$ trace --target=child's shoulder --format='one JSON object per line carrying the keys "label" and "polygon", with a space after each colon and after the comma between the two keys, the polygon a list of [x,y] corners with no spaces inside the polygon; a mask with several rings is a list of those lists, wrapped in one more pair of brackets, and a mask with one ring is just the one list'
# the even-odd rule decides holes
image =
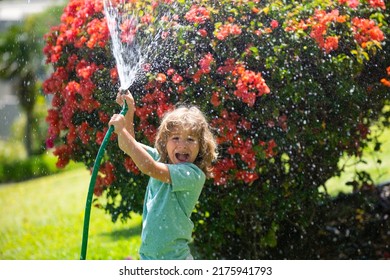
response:
{"label": "child's shoulder", "polygon": [[145,150],[154,158],[152,159],[159,160],[160,156],[160,155],[157,150],[156,148],[145,145],[143,145]]}
{"label": "child's shoulder", "polygon": [[180,163],[178,164],[172,164],[168,165],[170,170],[171,178],[173,177],[177,177],[181,179],[182,180],[196,180],[205,181],[206,176],[204,172],[196,165],[192,163]]}

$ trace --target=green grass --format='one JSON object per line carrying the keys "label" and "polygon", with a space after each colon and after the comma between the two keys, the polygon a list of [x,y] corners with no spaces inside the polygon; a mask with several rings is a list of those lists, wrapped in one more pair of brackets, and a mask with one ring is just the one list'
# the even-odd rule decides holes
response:
{"label": "green grass", "polygon": [[[25,182],[0,186],[0,259],[35,260],[78,260],[80,256],[85,203],[90,177],[89,172],[83,169],[79,169]],[[139,258],[137,253],[140,242],[140,229],[141,219],[140,215],[134,215],[133,219],[125,224],[118,222],[114,224],[110,221],[110,216],[100,209],[92,208],[90,223],[87,259],[124,259],[128,257]]]}
{"label": "green grass", "polygon": [[[366,163],[360,163],[355,166],[350,166],[345,168],[345,172],[342,173],[340,177],[334,177],[328,180],[326,184],[329,194],[336,195],[341,192],[347,193],[351,191],[351,187],[345,184],[352,179],[355,169],[360,171],[364,171],[368,172],[371,176],[375,184],[379,184],[385,182],[390,182],[390,128],[386,128],[383,132],[379,137],[379,140],[383,143],[379,152],[373,152],[373,147],[367,148],[363,153],[363,157]],[[339,162],[340,166],[344,165],[348,166],[348,163],[354,162],[354,158],[347,157],[343,157]],[[376,163],[380,159],[381,164]],[[374,126],[372,129],[373,130],[377,129]]]}

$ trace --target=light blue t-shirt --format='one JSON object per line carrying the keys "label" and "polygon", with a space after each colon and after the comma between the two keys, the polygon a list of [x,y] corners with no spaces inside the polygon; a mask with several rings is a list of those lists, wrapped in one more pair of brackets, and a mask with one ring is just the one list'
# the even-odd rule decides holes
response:
{"label": "light blue t-shirt", "polygon": [[[188,245],[192,238],[193,223],[190,219],[191,214],[198,200],[206,178],[204,173],[195,165],[191,163],[182,163],[178,164],[168,164],[171,180],[171,184],[161,182],[151,177],[146,190],[143,211],[143,216],[140,253],[141,259],[187,259],[190,255],[190,250]],[[148,152],[155,160],[159,160],[159,155],[156,149],[149,147]]]}

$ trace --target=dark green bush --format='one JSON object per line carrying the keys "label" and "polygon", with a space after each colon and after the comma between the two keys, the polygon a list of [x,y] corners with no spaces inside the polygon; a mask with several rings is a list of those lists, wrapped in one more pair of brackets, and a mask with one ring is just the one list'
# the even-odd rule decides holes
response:
{"label": "dark green bush", "polygon": [[[40,177],[55,174],[64,170],[56,167],[56,159],[53,155],[45,154],[42,155],[34,156],[24,159],[7,161],[3,160],[0,164],[0,183],[17,182]],[[72,164],[66,169],[68,170],[74,167],[76,165]]]}
{"label": "dark green bush", "polygon": [[278,238],[279,246],[269,250],[268,256],[275,259],[356,259],[390,259],[390,184],[389,182],[375,188],[355,193],[345,194],[341,194],[318,205],[312,223],[303,231],[298,227],[292,225],[288,225],[289,230],[281,232]]}

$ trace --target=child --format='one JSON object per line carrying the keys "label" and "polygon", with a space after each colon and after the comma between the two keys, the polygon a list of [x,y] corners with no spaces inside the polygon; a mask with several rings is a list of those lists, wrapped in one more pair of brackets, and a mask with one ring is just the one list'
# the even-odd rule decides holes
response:
{"label": "child", "polygon": [[193,259],[188,245],[191,240],[193,225],[190,217],[199,197],[207,176],[210,176],[212,161],[217,158],[216,143],[205,118],[201,111],[195,107],[180,107],[166,114],[163,119],[156,135],[155,149],[135,141],[133,122],[135,107],[133,98],[130,92],[124,95],[118,93],[117,102],[121,106],[125,100],[130,108],[125,116],[118,114],[112,116],[109,125],[113,125],[118,136],[118,145],[124,152],[130,156],[141,172],[150,176],[144,200],[140,255],[142,259]]}

